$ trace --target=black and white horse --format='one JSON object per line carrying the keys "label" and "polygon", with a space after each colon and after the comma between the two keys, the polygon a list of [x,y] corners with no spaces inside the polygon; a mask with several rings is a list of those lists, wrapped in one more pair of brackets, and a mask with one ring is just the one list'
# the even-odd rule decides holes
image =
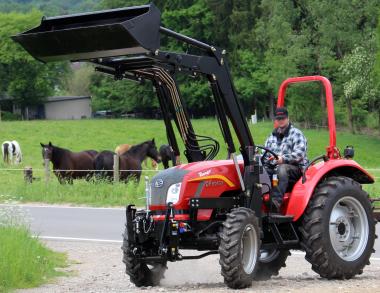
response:
{"label": "black and white horse", "polygon": [[17,164],[21,163],[22,159],[22,154],[20,146],[18,142],[14,140],[12,141],[7,141],[3,142],[2,147],[2,152],[3,160],[5,163],[9,163],[13,164],[13,163]]}

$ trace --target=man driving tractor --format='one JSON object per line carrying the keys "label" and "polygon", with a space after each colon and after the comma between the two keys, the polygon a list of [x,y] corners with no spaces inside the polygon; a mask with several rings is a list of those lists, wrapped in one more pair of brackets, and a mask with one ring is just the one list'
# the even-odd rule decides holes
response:
{"label": "man driving tractor", "polygon": [[303,133],[289,122],[288,113],[287,109],[284,107],[278,107],[275,112],[275,117],[276,127],[267,139],[264,146],[279,155],[277,160],[272,155],[268,158],[266,166],[267,171],[273,178],[273,175],[277,175],[278,181],[278,186],[273,188],[272,198],[272,202],[276,210],[279,211],[282,204],[284,195],[289,186],[294,184],[302,176],[302,169],[308,164],[307,153],[307,141]]}

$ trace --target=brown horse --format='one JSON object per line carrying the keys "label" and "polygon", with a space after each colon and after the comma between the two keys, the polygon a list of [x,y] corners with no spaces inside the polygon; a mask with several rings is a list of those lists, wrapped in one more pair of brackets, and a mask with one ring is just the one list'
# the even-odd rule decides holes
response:
{"label": "brown horse", "polygon": [[85,150],[87,151],[82,151],[87,153],[93,158],[91,159],[95,159],[96,155],[97,157],[98,151],[94,150]]}
{"label": "brown horse", "polygon": [[[122,144],[118,146],[117,146],[114,152],[120,156],[125,154],[134,146],[130,144]],[[153,169],[158,170],[158,164],[156,160],[152,159],[151,160],[151,165]],[[147,166],[147,160],[144,160],[144,164],[146,168]]]}
{"label": "brown horse", "polygon": [[42,148],[42,155],[43,159],[47,159],[51,161],[53,165],[54,174],[56,175],[58,179],[61,184],[66,183],[72,184],[73,179],[80,179],[84,178],[88,181],[93,174],[94,166],[94,155],[96,151],[71,152],[70,150],[64,149],[53,145],[50,141],[49,144],[40,143]]}
{"label": "brown horse", "polygon": [[[154,139],[133,146],[126,152],[119,157],[120,180],[127,182],[131,178],[135,178],[138,182],[140,179],[142,168],[141,163],[148,157],[154,160],[159,162],[160,158]],[[114,153],[110,151],[101,151],[95,159],[95,166],[96,170],[97,178],[101,178],[111,180],[113,176],[113,159]],[[127,170],[129,171],[122,171]]]}

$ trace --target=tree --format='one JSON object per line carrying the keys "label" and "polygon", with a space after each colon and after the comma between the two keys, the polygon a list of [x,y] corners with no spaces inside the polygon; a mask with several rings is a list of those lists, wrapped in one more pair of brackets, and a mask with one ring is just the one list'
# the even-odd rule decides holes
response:
{"label": "tree", "polygon": [[28,13],[10,13],[8,14],[0,13],[0,46],[0,67],[2,70],[2,84],[1,89],[4,95],[13,97],[15,103],[20,106],[24,111],[27,106],[39,104],[44,101],[46,97],[54,92],[54,88],[58,86],[62,77],[66,73],[65,64],[53,64],[45,65],[35,60],[20,46],[11,40],[10,36],[35,26],[41,18],[41,12],[34,10]]}
{"label": "tree", "polygon": [[100,5],[102,8],[109,9],[124,7],[132,6],[141,5],[147,4],[147,1],[143,0],[101,0]]}
{"label": "tree", "polygon": [[143,85],[137,84],[134,82],[127,80],[122,80],[116,81],[111,77],[97,73],[92,76],[92,80],[90,89],[93,96],[93,103],[92,103],[94,110],[112,110],[120,114],[125,112],[150,110],[158,107],[158,102],[153,93],[152,87],[150,83]]}
{"label": "tree", "polygon": [[80,12],[93,10],[98,4],[101,0],[67,0],[63,1],[59,0],[15,0],[11,1],[7,0],[0,0],[0,11],[5,13],[14,12],[19,12],[26,13],[32,10],[33,8],[41,11],[45,14],[49,16],[66,14],[76,12]]}
{"label": "tree", "polygon": [[[350,83],[343,78],[341,67],[346,56],[350,55],[359,44],[367,44],[371,39],[376,28],[380,2],[376,0],[363,1],[357,0],[338,1],[320,0],[298,0],[294,1],[276,0],[263,0],[257,1],[235,0],[158,0],[153,2],[161,9],[163,25],[174,30],[227,50],[229,63],[237,90],[245,107],[251,110],[258,108],[260,117],[272,117],[275,97],[280,83],[287,77],[299,75],[326,75],[333,83],[337,109],[341,113],[347,99],[344,90],[344,84]],[[316,124],[326,125],[325,98],[323,88],[319,86],[298,86],[290,90],[287,99],[287,105],[294,114],[294,118],[307,125]],[[199,113],[212,108],[210,94],[202,82],[179,78],[183,95],[190,109]],[[366,92],[365,96],[354,96],[352,101],[353,123],[358,124],[365,111],[373,112],[380,108],[376,93],[380,87],[373,83]],[[147,4],[142,0],[102,0],[103,8],[113,8],[134,5]],[[165,49],[193,53],[200,53],[189,46],[163,38],[161,43]],[[348,110],[337,122],[342,124],[350,114]],[[372,79],[380,75],[373,73]]]}
{"label": "tree", "polygon": [[374,50],[370,46],[366,48],[367,47],[358,46],[353,50],[351,54],[346,55],[343,60],[343,63],[340,68],[341,73],[344,80],[343,84],[345,100],[346,101],[348,117],[348,122],[350,130],[353,134],[355,132],[354,121],[364,117],[367,113],[366,109],[363,109],[366,99],[370,99],[374,95],[373,86],[372,72],[374,63]]}
{"label": "tree", "polygon": [[[380,25],[378,25],[376,32],[376,46],[375,61],[373,70],[372,75],[374,83],[375,95],[374,94],[371,100],[370,98],[370,103],[374,111],[377,111],[378,121],[378,127],[380,130]],[[379,20],[380,18],[380,12],[379,14]]]}
{"label": "tree", "polygon": [[[152,91],[150,83],[142,87],[132,82],[126,81],[116,82],[108,77],[97,75],[94,79],[95,84],[91,87],[94,98],[94,104],[96,108],[101,107],[108,107],[119,112],[130,111],[135,111],[143,109],[150,110],[154,107],[158,109],[158,102]],[[208,29],[213,25],[213,16],[209,10],[204,9],[206,5],[204,0],[188,1],[180,1],[154,1],[155,4],[162,9],[162,21],[163,25],[169,28],[173,28],[179,32],[207,42],[212,38],[212,30]],[[190,107],[193,113],[201,115],[209,115],[213,112],[208,110],[213,108],[209,90],[207,86],[207,80],[200,81],[177,75],[182,95],[188,107]],[[146,4],[146,1],[120,0],[102,0],[102,7],[107,9],[135,5]],[[170,40],[162,38],[162,47],[168,50],[179,51],[187,51],[192,49],[174,40]]]}
{"label": "tree", "polygon": [[[283,1],[267,0],[263,0],[260,6],[261,12],[261,16],[255,28],[255,32],[259,48],[262,48],[263,70],[266,74],[268,93],[267,95],[270,109],[271,119],[273,116],[274,98],[281,83],[286,78],[292,76],[296,76],[301,74],[301,64],[308,65],[309,61],[310,51],[307,45],[307,41],[304,34],[295,30],[296,21],[300,16],[300,8],[294,6],[289,2]],[[288,99],[290,106],[292,100]]]}
{"label": "tree", "polygon": [[94,72],[94,67],[88,64],[82,64],[78,63],[71,67],[71,70],[67,76],[63,86],[63,92],[64,94],[80,96],[87,96],[91,95],[91,90],[90,90],[92,79]]}
{"label": "tree", "polygon": [[[351,53],[357,44],[367,42],[371,36],[376,24],[377,12],[380,4],[376,1],[339,1],[317,0],[305,1],[303,8],[305,16],[304,22],[307,26],[308,34],[310,39],[309,44],[312,49],[313,67],[313,74],[324,75],[329,77],[334,83],[335,96],[338,97],[342,92],[342,82],[339,78],[340,67],[345,56]],[[320,99],[320,103],[325,114],[325,97],[321,92]]]}

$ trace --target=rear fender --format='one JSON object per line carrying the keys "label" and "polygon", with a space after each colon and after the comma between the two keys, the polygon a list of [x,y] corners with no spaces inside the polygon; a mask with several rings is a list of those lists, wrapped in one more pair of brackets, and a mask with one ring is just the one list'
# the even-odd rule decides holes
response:
{"label": "rear fender", "polygon": [[297,221],[303,214],[308,204],[317,185],[327,177],[334,176],[345,176],[353,179],[362,184],[369,184],[374,183],[374,178],[356,162],[352,160],[342,159],[336,159],[318,163],[309,168],[306,173],[306,180],[304,184],[302,182],[302,178],[296,183],[290,195],[286,208],[286,215],[294,215],[294,221]]}

